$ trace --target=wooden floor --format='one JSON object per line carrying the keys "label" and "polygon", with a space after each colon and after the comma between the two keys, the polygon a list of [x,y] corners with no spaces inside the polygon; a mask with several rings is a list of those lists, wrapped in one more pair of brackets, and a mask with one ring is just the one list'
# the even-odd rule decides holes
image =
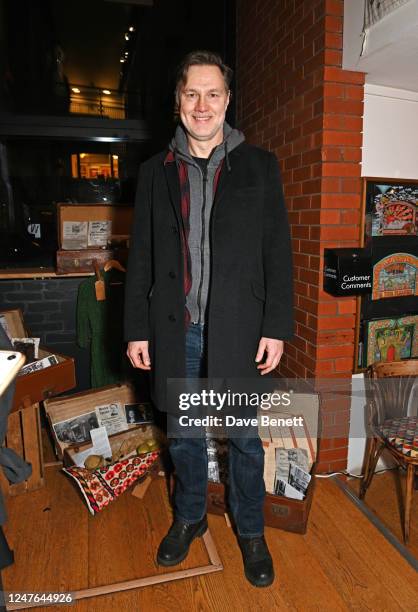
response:
{"label": "wooden floor", "polygon": [[[403,543],[403,533],[402,529],[403,521],[403,502],[405,498],[405,489],[406,475],[404,471],[395,469],[379,474],[375,474],[364,499],[367,506],[383,524],[387,528],[392,532],[401,543]],[[418,558],[418,490],[414,490],[412,501],[411,515],[410,534],[408,549],[417,560]],[[355,479],[347,481],[347,485],[358,495],[361,480]]]}
{"label": "wooden floor", "polygon": [[[382,611],[400,610],[410,612],[417,610],[418,575],[331,480],[320,479],[315,493],[307,535],[301,536],[267,528],[266,535],[275,563],[277,577],[273,586],[265,589],[255,589],[243,578],[241,557],[233,533],[222,517],[209,516],[209,525],[225,570],[213,574],[80,601],[68,609],[75,612],[196,611],[254,611],[287,610],[308,611],[371,610]],[[127,492],[95,518],[89,514],[74,485],[56,466],[46,469],[46,488],[6,500],[10,517],[4,531],[15,553],[15,564],[2,572],[5,591],[68,591],[147,576],[164,571],[155,564],[155,551],[170,522],[170,512],[163,480],[154,481],[142,501]],[[201,540],[193,543],[188,559],[179,568],[185,568],[209,563]],[[42,608],[50,612],[65,610],[62,606]]]}

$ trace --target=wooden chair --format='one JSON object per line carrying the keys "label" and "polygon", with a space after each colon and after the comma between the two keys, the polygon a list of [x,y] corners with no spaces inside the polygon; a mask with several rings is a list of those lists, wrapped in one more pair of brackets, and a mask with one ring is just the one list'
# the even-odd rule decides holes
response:
{"label": "wooden chair", "polygon": [[399,465],[406,468],[407,472],[406,485],[406,495],[404,505],[404,543],[408,543],[410,527],[410,519],[412,498],[414,486],[414,477],[418,464],[418,402],[411,406],[411,395],[418,376],[418,359],[393,362],[384,362],[373,364],[368,371],[370,387],[370,398],[368,402],[367,418],[368,422],[368,437],[365,458],[365,470],[360,489],[360,498],[363,498],[372,480],[376,466],[383,449],[387,449]]}

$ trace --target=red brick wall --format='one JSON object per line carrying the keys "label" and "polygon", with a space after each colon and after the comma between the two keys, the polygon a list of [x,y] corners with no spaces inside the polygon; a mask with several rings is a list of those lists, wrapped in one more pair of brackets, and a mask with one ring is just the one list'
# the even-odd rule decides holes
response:
{"label": "red brick wall", "polygon": [[[360,172],[364,74],[342,70],[343,0],[240,0],[237,4],[237,106],[239,127],[244,130],[248,141],[273,151],[279,159],[291,227],[294,259],[296,333],[293,342],[287,343],[279,374],[290,377],[351,377],[354,353],[355,298],[336,299],[322,291],[323,248],[330,246],[346,247],[359,245],[361,189]],[[349,418],[349,402],[324,401],[323,408],[323,442],[321,447],[319,468],[324,472],[346,467]]]}

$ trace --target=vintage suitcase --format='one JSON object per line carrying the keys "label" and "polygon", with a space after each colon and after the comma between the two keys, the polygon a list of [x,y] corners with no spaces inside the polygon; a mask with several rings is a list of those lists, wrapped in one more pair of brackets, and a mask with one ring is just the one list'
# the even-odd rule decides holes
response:
{"label": "vintage suitcase", "polygon": [[[267,491],[265,499],[264,510],[265,525],[301,534],[306,532],[309,513],[314,492],[318,442],[320,435],[320,395],[315,392],[297,392],[293,390],[288,390],[289,404],[285,407],[272,405],[264,410],[259,410],[259,434],[263,444],[265,455],[264,479]],[[301,449],[305,453],[308,461],[307,468],[312,477],[304,499],[298,500],[273,494],[276,469],[276,448],[291,449]],[[221,483],[208,481],[208,512],[223,515],[226,511],[225,486]],[[282,418],[286,419],[296,417],[295,425],[276,425],[276,419]],[[266,426],[262,424],[264,416],[268,416],[270,424]]]}
{"label": "vintage suitcase", "polygon": [[128,245],[133,219],[134,207],[126,205],[74,204],[59,203],[58,208],[58,239],[59,249],[56,256],[56,262],[57,274],[84,273],[94,272],[94,260],[101,268],[109,259],[116,259],[125,265],[127,260],[128,252]]}
{"label": "vintage suitcase", "polygon": [[[18,410],[23,404],[24,398],[29,399],[31,405],[38,403],[46,398],[68,391],[76,386],[74,359],[54,352],[58,360],[58,363],[42,370],[33,372],[16,378],[16,383],[13,407],[12,411]],[[27,337],[29,335],[24,323],[22,314],[19,309],[13,309],[0,312],[5,318],[10,333],[14,338]],[[52,354],[46,347],[39,347],[39,355],[41,358],[46,357]]]}
{"label": "vintage suitcase", "polygon": [[[85,250],[58,250],[56,254],[56,270],[57,274],[90,273],[94,273],[94,262],[96,261],[99,267],[102,268],[107,261],[116,258],[114,251],[109,249],[87,249]],[[118,260],[125,264],[124,257],[121,257],[119,252]]]}
{"label": "vintage suitcase", "polygon": [[[291,499],[286,497],[270,494],[266,494],[264,505],[264,515],[265,525],[283,530],[301,534],[306,533],[309,514],[313,497],[315,485],[315,464],[311,473],[313,476],[309,484],[305,498],[302,500]],[[225,496],[225,487],[222,483],[208,482],[207,511],[212,514],[223,515],[227,510],[227,506]]]}
{"label": "vintage suitcase", "polygon": [[[95,409],[99,406],[106,406],[116,402],[120,403],[123,409],[124,405],[137,403],[135,391],[130,385],[118,384],[120,385],[112,385],[67,396],[45,400],[44,405],[46,414],[50,424],[57,456],[61,459],[66,456],[67,466],[71,464],[70,460],[73,453],[79,450],[87,449],[91,444],[88,440],[79,442],[66,441],[63,437],[59,438],[57,432],[57,424],[67,421],[75,426],[79,420],[94,417]],[[131,424],[126,430],[109,435],[109,441],[115,436],[115,445],[119,441],[128,440],[136,435],[140,435],[145,439],[153,437],[153,425],[145,425]],[[66,449],[70,452],[65,453]]]}

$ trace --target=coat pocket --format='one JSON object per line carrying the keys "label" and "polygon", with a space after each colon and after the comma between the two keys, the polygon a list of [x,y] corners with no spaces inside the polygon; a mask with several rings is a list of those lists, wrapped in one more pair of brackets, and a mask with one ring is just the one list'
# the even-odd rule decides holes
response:
{"label": "coat pocket", "polygon": [[265,288],[262,284],[256,281],[251,281],[251,286],[253,294],[255,297],[263,302],[265,302],[266,297]]}

